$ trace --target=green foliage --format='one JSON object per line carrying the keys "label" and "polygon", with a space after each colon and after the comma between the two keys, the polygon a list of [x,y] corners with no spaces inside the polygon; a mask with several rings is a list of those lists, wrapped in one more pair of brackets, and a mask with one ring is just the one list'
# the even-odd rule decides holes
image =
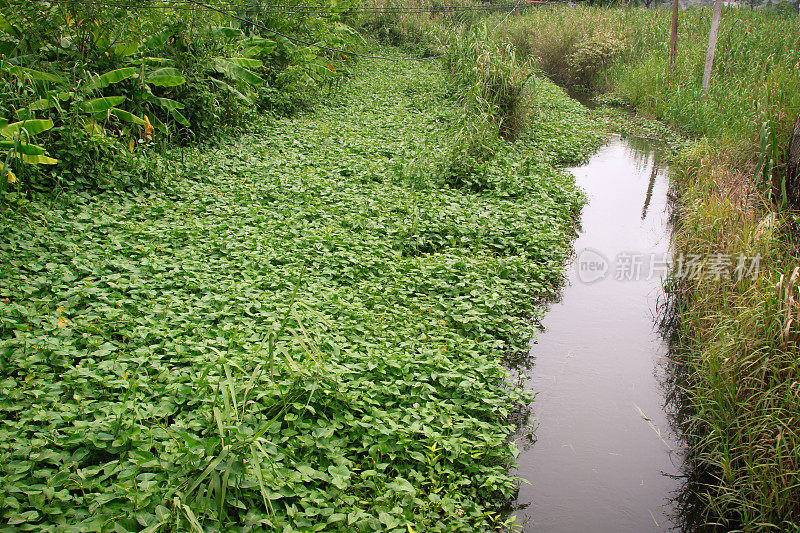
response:
{"label": "green foliage", "polygon": [[514,140],[526,128],[525,85],[532,73],[517,62],[514,50],[508,45],[497,42],[492,39],[485,24],[457,28],[453,33],[444,60],[450,83],[458,98],[464,105],[466,114],[472,116],[485,115],[486,119],[497,124],[498,132],[504,139]]}
{"label": "green foliage", "polygon": [[[363,66],[345,92],[309,117],[260,121],[253,133],[205,153],[193,151],[164,194],[138,191],[75,192],[66,204],[3,208],[0,252],[0,380],[5,394],[0,404],[0,515],[14,529],[44,531],[423,531],[489,531],[503,528],[497,504],[513,496],[516,480],[507,472],[514,453],[512,411],[531,397],[508,385],[502,362],[526,350],[540,302],[556,292],[581,198],[568,174],[550,166],[551,155],[531,140],[519,140],[517,150],[502,153],[492,166],[507,181],[487,192],[425,186],[410,175],[409,161],[450,131],[451,102],[442,97],[445,82],[436,64],[371,63]],[[562,112],[556,125],[544,113],[536,120],[559,142],[577,152],[580,115],[571,112],[562,93],[551,91],[546,101]]]}
{"label": "green foliage", "polygon": [[588,23],[584,18],[573,13],[573,9],[579,12],[583,8],[545,9],[541,11],[537,10],[516,18],[500,28],[503,38],[508,40],[522,59],[529,59],[535,61],[536,65],[560,83],[570,85],[581,85],[592,88],[603,81],[599,79],[600,73],[604,75],[612,62],[621,54],[625,47],[623,35],[616,26],[608,22],[609,17],[603,9],[597,9],[592,12],[596,19]]}
{"label": "green foliage", "polygon": [[456,131],[445,155],[441,161],[439,173],[448,185],[479,191],[493,188],[489,170],[493,154],[504,149],[507,141],[515,141],[528,127],[529,98],[532,91],[531,72],[519,65],[512,49],[493,40],[485,23],[472,26],[460,26],[451,31],[444,64],[449,90],[461,107],[456,124]]}
{"label": "green foliage", "polygon": [[[54,127],[41,138],[42,144],[59,162],[52,169],[30,168],[25,182],[17,185],[24,190],[50,190],[55,186],[114,184],[105,180],[100,168],[113,173],[141,172],[148,154],[171,145],[214,139],[229,128],[251,125],[256,108],[267,108],[261,95],[275,93],[300,105],[309,99],[286,96],[296,92],[304,95],[332,86],[346,71],[346,58],[338,54],[322,54],[283,38],[274,38],[270,31],[230,26],[236,20],[201,9],[190,14],[180,6],[157,5],[160,9],[144,9],[133,3],[121,2],[118,7],[87,4],[55,4],[43,1],[7,0],[0,3],[2,45],[0,49],[0,117],[53,120]],[[358,36],[333,15],[305,19],[299,26],[271,20],[282,29],[329,46],[345,48],[358,43]]]}
{"label": "green foliage", "polygon": [[[681,12],[676,70],[672,71],[669,64],[670,11],[665,9],[602,9],[583,6],[561,6],[557,8],[532,11],[509,25],[509,38],[521,56],[535,58],[548,74],[565,83],[582,83],[596,89],[613,91],[617,99],[668,123],[685,134],[718,139],[731,146],[758,153],[764,121],[769,121],[775,130],[778,144],[785,147],[800,104],[800,76],[798,72],[800,41],[796,28],[796,20],[788,20],[764,10],[727,9],[723,14],[710,93],[703,95],[701,87],[704,57],[708,41],[710,17],[708,9],[694,8]],[[608,45],[604,67],[592,77],[582,80],[576,77],[580,72],[575,63],[579,48],[599,38]]]}

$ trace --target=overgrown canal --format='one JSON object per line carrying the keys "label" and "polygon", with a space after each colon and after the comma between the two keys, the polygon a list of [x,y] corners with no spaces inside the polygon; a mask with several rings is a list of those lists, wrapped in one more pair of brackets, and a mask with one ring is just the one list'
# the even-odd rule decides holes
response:
{"label": "overgrown canal", "polygon": [[667,201],[668,176],[657,145],[644,139],[615,137],[595,154],[586,165],[573,169],[578,185],[585,190],[589,199],[581,218],[581,232],[575,243],[576,256],[568,271],[569,284],[543,320],[544,330],[530,351],[534,361],[528,387],[538,393],[531,413],[537,424],[529,439],[521,438],[518,474],[532,483],[523,485],[519,492],[517,520],[527,532],[635,532],[669,530],[675,517],[671,500],[679,489],[681,462],[678,439],[671,430],[665,406],[665,382],[667,344],[658,331],[657,305],[663,300],[662,283],[670,236]]}

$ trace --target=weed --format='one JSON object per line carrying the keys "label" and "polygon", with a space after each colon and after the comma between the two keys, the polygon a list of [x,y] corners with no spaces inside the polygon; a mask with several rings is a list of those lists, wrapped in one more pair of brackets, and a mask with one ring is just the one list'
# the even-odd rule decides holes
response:
{"label": "weed", "polygon": [[[451,101],[442,97],[446,83],[437,65],[404,63],[362,64],[346,91],[310,115],[259,120],[254,132],[202,153],[192,149],[165,190],[74,192],[65,203],[4,205],[0,251],[0,381],[6,393],[0,405],[0,515],[13,527],[42,531],[114,531],[259,530],[490,531],[504,527],[497,503],[513,496],[517,481],[507,472],[514,456],[512,410],[530,397],[507,385],[503,361],[525,350],[533,328],[524,318],[540,311],[536,303],[557,291],[581,199],[569,175],[551,166],[550,155],[531,139],[519,139],[517,150],[501,152],[488,166],[496,185],[478,195],[466,188],[423,187],[408,174],[406,162],[450,132]],[[577,155],[580,119],[561,92],[553,91],[546,100],[552,110],[561,109],[558,123],[548,125],[553,140]]]}

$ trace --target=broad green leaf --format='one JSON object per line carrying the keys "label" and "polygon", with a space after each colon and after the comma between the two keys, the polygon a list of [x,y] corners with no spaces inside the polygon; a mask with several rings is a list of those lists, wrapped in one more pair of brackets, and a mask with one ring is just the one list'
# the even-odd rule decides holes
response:
{"label": "broad green leaf", "polygon": [[[54,106],[52,99],[48,98],[44,98],[37,100],[28,105],[25,109],[31,111],[39,111],[51,108]],[[18,113],[21,111],[23,110],[19,110]]]}
{"label": "broad green leaf", "polygon": [[63,84],[66,80],[59,76],[49,73],[19,66],[13,66],[8,69],[11,73],[21,77],[25,77],[37,81],[55,83]]}
{"label": "broad green leaf", "polygon": [[229,92],[249,105],[252,103],[250,99],[239,91],[233,87],[223,81],[213,78],[209,78],[213,83],[219,87]]}
{"label": "broad green leaf", "polygon": [[176,109],[172,109],[174,110],[170,110],[170,115],[178,122],[183,125],[187,127],[190,126],[190,121],[182,114]]}
{"label": "broad green leaf", "polygon": [[309,63],[305,65],[305,69],[314,80],[318,82],[324,81],[329,78],[336,74],[325,66],[318,63]]}
{"label": "broad green leaf", "polygon": [[11,54],[17,47],[13,42],[5,41],[0,41],[0,56],[7,56]]}
{"label": "broad green leaf", "polygon": [[4,14],[0,12],[0,30],[1,30],[17,38],[21,38],[23,33],[21,29],[14,23]]}
{"label": "broad green leaf", "polygon": [[151,72],[146,76],[146,82],[157,86],[169,87],[181,85],[187,81],[179,70],[171,67],[166,67]]}
{"label": "broad green leaf", "polygon": [[249,58],[254,57],[271,54],[276,50],[278,44],[274,41],[269,39],[249,39],[246,43],[246,45],[242,55]]}
{"label": "broad green leaf", "polygon": [[184,109],[185,105],[177,101],[171,99],[165,98],[153,97],[147,100],[153,102],[161,107],[169,111],[177,109]]}
{"label": "broad green leaf", "polygon": [[234,80],[246,82],[251,85],[261,85],[264,81],[261,77],[247,69],[236,64],[227,59],[219,58],[214,61],[213,65],[215,69],[222,74]]}
{"label": "broad green leaf", "polygon": [[402,477],[397,477],[396,479],[387,485],[387,487],[397,492],[404,492],[414,494],[416,494],[416,491],[409,481]]}
{"label": "broad green leaf", "polygon": [[104,129],[100,125],[93,121],[91,121],[84,124],[84,128],[90,135],[95,136],[100,136],[104,135]]}
{"label": "broad green leaf", "polygon": [[145,125],[146,123],[143,119],[127,111],[117,108],[108,109],[109,113],[126,122],[133,123],[139,125]]}
{"label": "broad green leaf", "polygon": [[8,126],[8,120],[4,118],[0,118],[0,130],[1,130],[7,126]]}
{"label": "broad green leaf", "polygon": [[53,128],[53,121],[48,119],[37,119],[35,120],[29,120],[21,121],[0,127],[0,135],[10,139],[16,133],[20,131],[23,127],[27,131],[29,135],[35,135]]}
{"label": "broad green leaf", "polygon": [[146,41],[139,46],[138,50],[142,52],[150,52],[155,50],[167,42],[177,32],[178,28],[177,26],[169,26]]}
{"label": "broad green leaf", "polygon": [[114,48],[114,55],[118,57],[125,57],[134,54],[138,49],[141,43],[135,42],[129,43],[121,43],[117,44]]}
{"label": "broad green leaf", "polygon": [[243,57],[232,57],[227,59],[235,64],[248,69],[252,69],[259,68],[263,67],[263,62],[259,60],[255,59],[251,59]]}
{"label": "broad green leaf", "polygon": [[120,104],[126,100],[126,96],[114,96],[112,97],[104,97],[87,100],[78,104],[79,111],[90,114],[97,114],[108,110]]}
{"label": "broad green leaf", "polygon": [[84,90],[88,91],[105,88],[112,84],[118,83],[133,76],[137,71],[137,69],[133,67],[127,67],[110,71],[103,74],[98,77],[93,78],[84,86]]}
{"label": "broad green leaf", "polygon": [[19,154],[18,156],[26,163],[30,164],[34,164],[53,165],[58,163],[58,160],[44,155],[35,155]]}
{"label": "broad green leaf", "polygon": [[279,35],[275,35],[274,40],[281,51],[289,53],[294,51],[296,49],[297,45],[290,40],[284,37]]}
{"label": "broad green leaf", "polygon": [[242,36],[243,34],[242,30],[236,28],[226,27],[217,27],[214,31],[220,35],[226,38],[234,38]]}
{"label": "broad green leaf", "polygon": [[8,524],[13,526],[29,522],[35,522],[39,518],[39,514],[36,510],[32,510],[21,513],[10,515],[7,522]]}
{"label": "broad green leaf", "polygon": [[15,114],[19,120],[32,120],[36,118],[35,112],[25,108],[16,111]]}
{"label": "broad green leaf", "polygon": [[169,130],[168,126],[155,116],[151,116],[153,117],[149,117],[152,125],[158,130],[165,134],[169,134]]}
{"label": "broad green leaf", "polygon": [[40,146],[21,141],[17,144],[12,140],[0,140],[0,149],[4,150],[15,149],[21,153],[28,155],[41,155],[46,152],[45,148]]}

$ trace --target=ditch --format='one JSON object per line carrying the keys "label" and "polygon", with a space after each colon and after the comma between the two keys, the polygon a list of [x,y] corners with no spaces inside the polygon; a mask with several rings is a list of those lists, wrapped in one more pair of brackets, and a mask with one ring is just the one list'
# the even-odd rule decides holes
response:
{"label": "ditch", "polygon": [[521,486],[517,502],[517,521],[526,531],[557,532],[594,531],[636,532],[669,530],[678,525],[673,498],[680,492],[682,463],[680,440],[671,427],[667,406],[668,345],[658,329],[658,307],[665,300],[661,280],[670,243],[667,168],[661,164],[662,150],[656,142],[641,138],[616,136],[582,166],[572,169],[578,185],[584,189],[589,200],[582,213],[580,234],[574,244],[576,256],[568,268],[568,283],[541,323],[543,328],[530,352],[533,361],[526,387],[537,392],[532,417],[537,423],[531,434],[520,439],[517,475],[531,482]]}

